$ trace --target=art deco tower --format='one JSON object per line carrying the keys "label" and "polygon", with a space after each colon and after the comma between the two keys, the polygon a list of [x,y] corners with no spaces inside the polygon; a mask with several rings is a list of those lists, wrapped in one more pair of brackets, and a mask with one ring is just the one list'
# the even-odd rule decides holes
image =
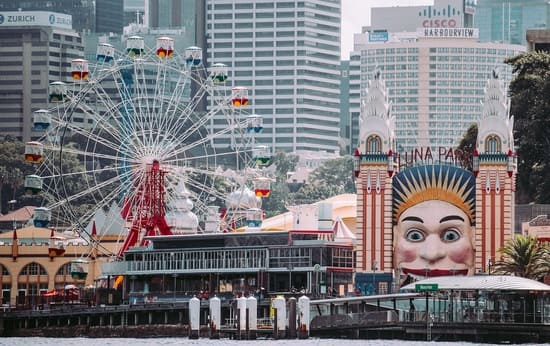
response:
{"label": "art deco tower", "polygon": [[477,149],[474,155],[474,172],[477,176],[476,187],[476,267],[488,271],[488,266],[499,259],[498,251],[512,238],[514,221],[514,200],[516,167],[514,157],[513,116],[509,116],[509,103],[503,81],[499,77],[498,70],[493,70],[492,77],[488,80],[478,128]]}
{"label": "art deco tower", "polygon": [[380,76],[380,71],[377,70],[368,85],[365,99],[362,103],[359,121],[360,132],[358,145],[355,151],[355,169],[357,192],[357,264],[356,268],[358,272],[367,272],[372,271],[391,272],[392,266],[392,194],[391,177],[394,172],[394,118],[391,114],[387,88]]}

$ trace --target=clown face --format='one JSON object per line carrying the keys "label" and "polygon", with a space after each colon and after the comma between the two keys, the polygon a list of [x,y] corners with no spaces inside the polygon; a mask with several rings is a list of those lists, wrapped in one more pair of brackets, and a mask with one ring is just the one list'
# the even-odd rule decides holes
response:
{"label": "clown face", "polygon": [[394,229],[394,268],[399,268],[403,278],[411,277],[422,278],[428,276],[459,275],[472,275],[474,271],[474,230],[466,214],[459,208],[447,202],[438,200],[428,200],[415,205],[405,210],[399,217],[397,224]]}

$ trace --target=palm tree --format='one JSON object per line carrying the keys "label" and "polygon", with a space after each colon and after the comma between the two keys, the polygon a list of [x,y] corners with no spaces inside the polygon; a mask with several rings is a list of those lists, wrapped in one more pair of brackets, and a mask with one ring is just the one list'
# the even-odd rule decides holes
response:
{"label": "palm tree", "polygon": [[550,272],[550,252],[547,244],[539,242],[537,237],[516,235],[511,241],[507,243],[505,247],[499,250],[502,255],[502,260],[494,265],[494,273],[499,274],[519,276],[535,280],[540,280]]}

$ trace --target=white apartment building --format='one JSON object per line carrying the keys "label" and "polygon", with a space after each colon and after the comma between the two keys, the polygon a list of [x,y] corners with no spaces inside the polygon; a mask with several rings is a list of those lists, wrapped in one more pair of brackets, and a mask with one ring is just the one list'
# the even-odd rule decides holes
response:
{"label": "white apartment building", "polygon": [[[350,109],[352,121],[352,144],[357,145],[358,123],[361,101],[365,99],[368,81],[373,78],[374,71],[379,69],[388,89],[391,111],[396,119],[396,147],[399,152],[407,152],[415,149],[430,147],[432,151],[443,147],[452,148],[457,146],[468,128],[480,117],[486,82],[495,68],[506,83],[512,79],[511,67],[504,63],[505,58],[516,55],[526,50],[524,46],[496,43],[480,43],[478,29],[463,27],[464,10],[454,1],[440,1],[435,6],[411,7],[409,12],[400,7],[394,14],[393,20],[399,22],[402,15],[416,16],[416,31],[386,32],[379,26],[371,31],[354,35],[354,51],[350,56]],[[446,26],[432,27],[436,20],[441,23],[445,20]],[[387,8],[384,16],[388,18],[392,8]]]}
{"label": "white apartment building", "polygon": [[[257,136],[256,143],[269,146],[272,152],[281,151],[289,152],[314,151],[339,152],[339,133],[340,27],[341,13],[340,0],[208,0],[207,5],[207,64],[223,63],[229,66],[229,85],[248,88],[250,103],[245,111],[249,114],[257,114],[263,116],[263,133]],[[227,138],[225,145],[229,145],[231,138]]]}

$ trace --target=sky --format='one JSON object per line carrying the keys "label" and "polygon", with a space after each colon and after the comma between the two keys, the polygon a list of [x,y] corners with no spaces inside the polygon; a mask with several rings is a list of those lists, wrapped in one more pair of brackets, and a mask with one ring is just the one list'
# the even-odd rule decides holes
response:
{"label": "sky", "polygon": [[342,0],[342,28],[341,35],[342,52],[341,56],[343,60],[347,60],[349,57],[349,53],[353,48],[353,34],[361,32],[361,28],[364,26],[370,25],[370,7],[410,6],[433,5],[434,0]]}

